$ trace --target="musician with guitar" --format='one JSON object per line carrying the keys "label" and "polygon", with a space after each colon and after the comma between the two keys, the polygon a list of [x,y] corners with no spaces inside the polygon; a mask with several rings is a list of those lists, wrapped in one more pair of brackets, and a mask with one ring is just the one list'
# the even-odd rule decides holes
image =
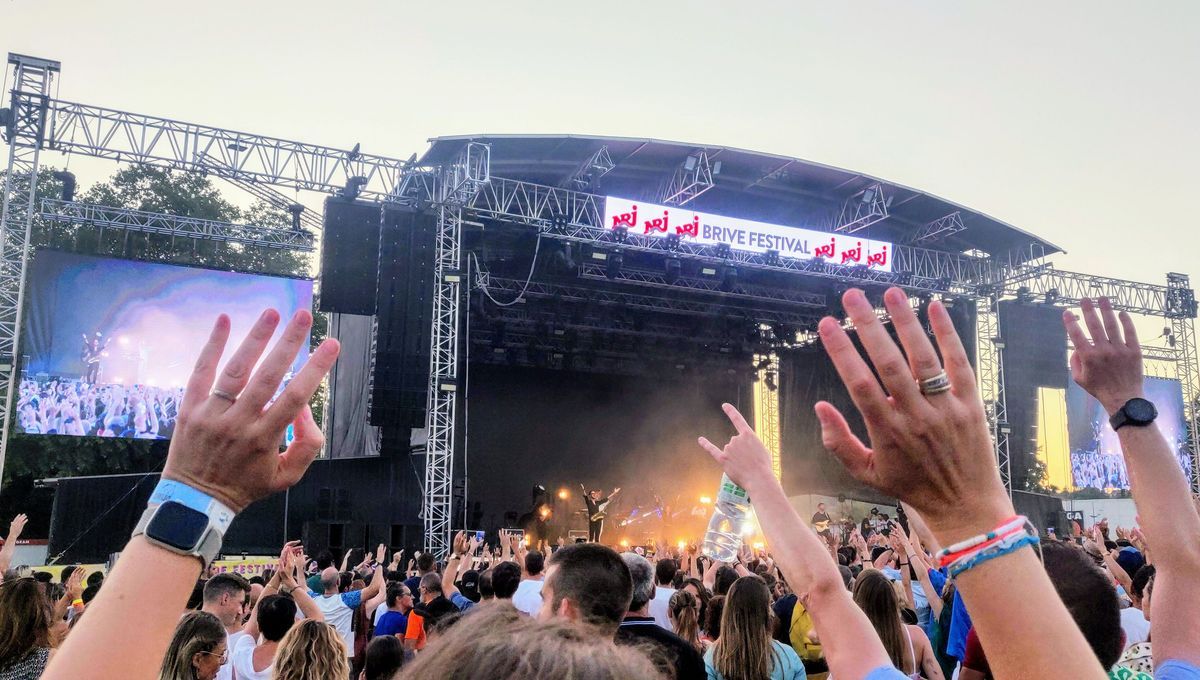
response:
{"label": "musician with guitar", "polygon": [[589,532],[589,542],[599,542],[602,533],[604,520],[607,515],[606,510],[610,502],[621,491],[620,487],[615,488],[607,497],[601,498],[599,490],[588,491],[581,482],[580,486],[584,493],[584,500],[587,507]]}
{"label": "musician with guitar", "polygon": [[822,502],[817,504],[817,511],[812,517],[811,522],[814,530],[820,535],[826,538],[830,538],[830,527],[831,519],[826,510],[825,504]]}
{"label": "musician with guitar", "polygon": [[81,354],[81,359],[86,367],[84,381],[90,385],[95,385],[99,379],[101,370],[100,363],[111,338],[102,339],[102,333],[97,331],[90,340],[85,332],[83,336],[83,346]]}

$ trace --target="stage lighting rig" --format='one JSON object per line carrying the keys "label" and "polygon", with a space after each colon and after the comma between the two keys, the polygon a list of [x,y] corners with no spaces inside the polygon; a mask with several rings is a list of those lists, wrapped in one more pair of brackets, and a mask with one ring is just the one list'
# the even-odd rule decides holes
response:
{"label": "stage lighting rig", "polygon": [[770,266],[778,266],[780,261],[780,253],[778,250],[770,249],[764,255],[764,263]]}
{"label": "stage lighting rig", "polygon": [[673,284],[680,278],[682,266],[679,258],[675,257],[670,257],[664,261],[665,272],[664,277],[667,282]]}
{"label": "stage lighting rig", "polygon": [[360,194],[362,187],[366,185],[368,181],[367,177],[359,176],[354,176],[347,179],[346,183],[341,192],[341,196],[348,200],[356,200]]}

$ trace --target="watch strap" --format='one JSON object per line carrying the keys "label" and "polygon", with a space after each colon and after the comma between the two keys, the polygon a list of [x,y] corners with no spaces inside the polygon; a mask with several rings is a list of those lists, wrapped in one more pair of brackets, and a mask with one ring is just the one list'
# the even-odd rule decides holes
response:
{"label": "watch strap", "polygon": [[169,500],[174,501],[208,516],[211,523],[217,527],[222,535],[227,531],[236,514],[233,510],[208,494],[177,480],[166,479],[160,478],[148,502],[150,506],[159,505]]}

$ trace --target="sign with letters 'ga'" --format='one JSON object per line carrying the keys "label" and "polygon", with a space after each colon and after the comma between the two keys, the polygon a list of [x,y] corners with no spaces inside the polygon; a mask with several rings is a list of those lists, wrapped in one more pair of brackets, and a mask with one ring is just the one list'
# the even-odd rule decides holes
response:
{"label": "sign with letters 'ga'", "polygon": [[892,271],[892,244],[885,242],[832,233],[697,212],[686,208],[659,205],[609,196],[605,198],[605,226],[609,229],[626,228],[632,233],[664,237],[674,234],[684,239],[707,245],[727,244],[730,248],[761,253],[771,250],[778,251],[781,256],[802,259],[820,258],[837,265],[852,266],[862,265],[882,271]]}

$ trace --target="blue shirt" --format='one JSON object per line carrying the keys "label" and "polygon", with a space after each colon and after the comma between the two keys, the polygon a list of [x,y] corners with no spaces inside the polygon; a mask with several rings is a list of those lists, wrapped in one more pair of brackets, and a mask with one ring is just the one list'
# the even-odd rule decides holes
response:
{"label": "blue shirt", "polygon": [[887,666],[878,668],[870,672],[863,680],[908,680],[907,676],[897,669],[891,666]]}
{"label": "blue shirt", "polygon": [[[966,638],[972,626],[970,617],[959,593],[956,589],[953,599],[950,628],[947,638],[947,655],[961,660],[965,656]],[[930,569],[929,576],[932,584],[939,594],[943,591],[947,578],[940,570]],[[932,637],[932,627],[935,622],[931,617],[929,623],[926,627],[926,634]]]}
{"label": "blue shirt", "polygon": [[[788,645],[772,639],[772,666],[769,678],[773,680],[805,680],[807,676],[802,662],[796,652]],[[716,669],[713,662],[715,649],[715,644],[704,653],[704,662],[707,676],[707,680],[724,680],[724,677]],[[887,676],[880,676],[877,680],[887,680]]]}
{"label": "blue shirt", "polygon": [[1154,671],[1154,676],[1156,680],[1200,680],[1200,668],[1187,662],[1176,660],[1168,660],[1161,663]]}
{"label": "blue shirt", "polygon": [[389,610],[380,616],[376,623],[374,633],[376,637],[391,635],[404,634],[407,626],[407,617],[402,613]]}
{"label": "blue shirt", "polygon": [[454,592],[449,599],[454,606],[461,612],[465,612],[475,605],[473,601],[463,595],[459,592]]}

